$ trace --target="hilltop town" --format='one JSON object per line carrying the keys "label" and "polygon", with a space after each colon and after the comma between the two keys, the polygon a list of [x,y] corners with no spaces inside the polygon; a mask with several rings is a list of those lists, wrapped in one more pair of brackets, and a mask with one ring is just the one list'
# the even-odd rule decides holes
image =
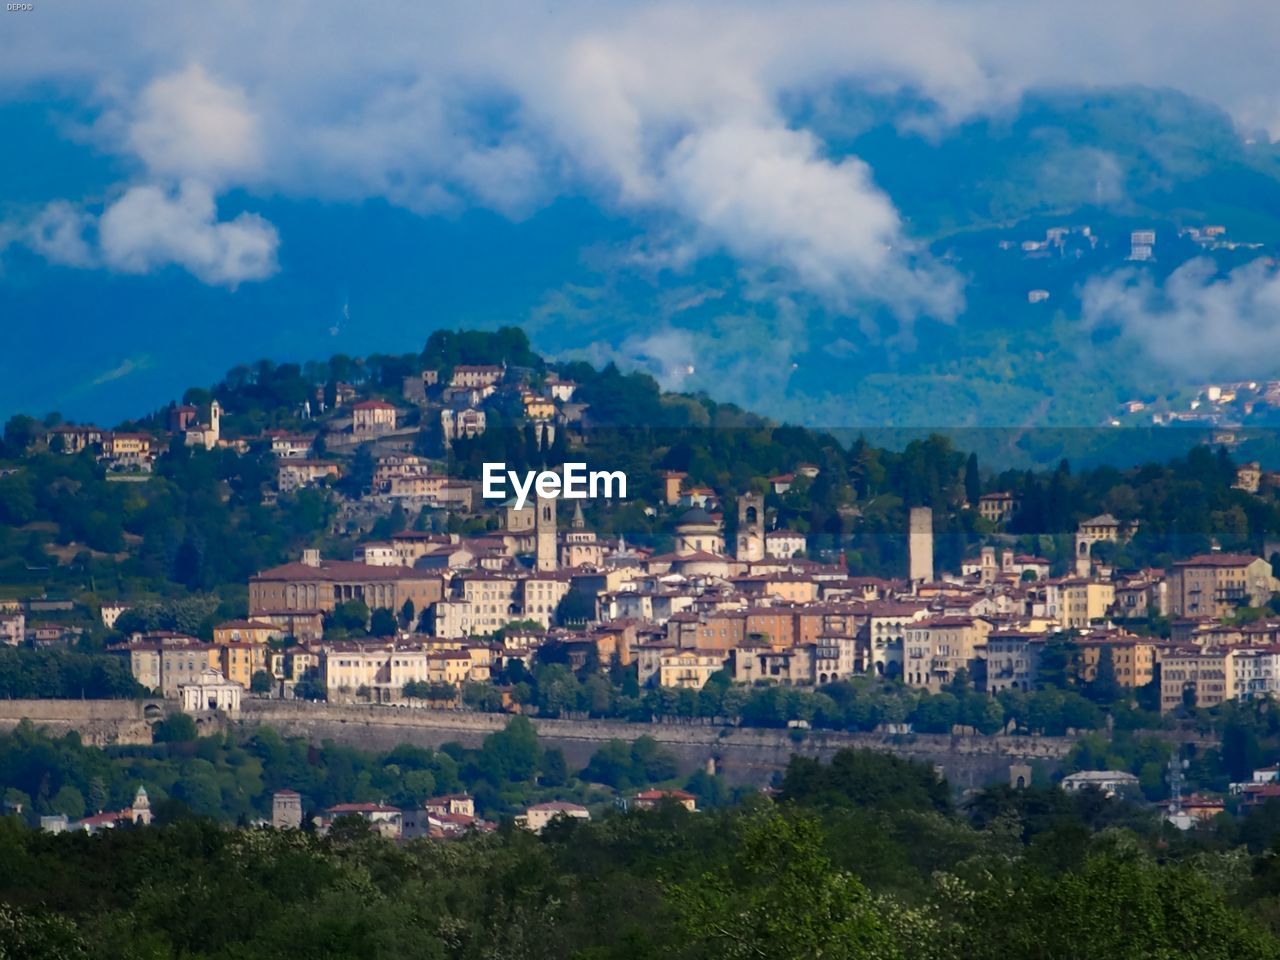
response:
{"label": "hilltop town", "polygon": [[[976,460],[935,437],[895,453],[775,425],[701,398],[665,396],[646,377],[543,363],[517,332],[435,334],[420,357],[333,361],[310,370],[261,363],[118,430],[14,418],[6,430],[4,535],[11,549],[0,636],[14,650],[2,682],[9,697],[154,695],[189,714],[238,717],[247,698],[650,721],[657,718],[903,733],[1076,734],[1113,725],[1160,727],[1225,705],[1269,697],[1280,687],[1280,625],[1272,534],[1280,534],[1277,476],[1201,446],[1170,465],[1129,471],[982,472]],[[629,473],[626,500],[484,499],[479,477],[485,461],[556,469],[577,458]],[[1151,797],[1166,791],[1160,766],[1143,781]]]}

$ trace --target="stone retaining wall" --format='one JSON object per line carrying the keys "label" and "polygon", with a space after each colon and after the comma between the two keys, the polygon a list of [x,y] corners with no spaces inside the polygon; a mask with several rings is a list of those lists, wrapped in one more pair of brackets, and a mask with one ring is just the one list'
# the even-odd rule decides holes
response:
{"label": "stone retaining wall", "polygon": [[[793,754],[828,758],[841,748],[874,749],[938,765],[952,782],[964,789],[1007,778],[1009,764],[1038,759],[1056,767],[1075,742],[1072,738],[993,736],[903,735],[761,729],[681,723],[634,724],[617,721],[531,718],[543,744],[562,748],[571,767],[583,767],[595,751],[612,739],[630,741],[647,734],[675,755],[685,773],[711,764],[732,783],[763,785],[784,768]],[[389,749],[403,742],[434,748],[451,741],[477,748],[486,736],[505,725],[508,716],[457,711],[366,705],[338,705],[246,699],[236,720],[204,715],[196,718],[202,731],[223,727],[227,722],[248,729],[265,724],[288,736],[300,736],[317,743],[327,739],[367,749]],[[22,700],[0,702],[0,731],[10,730],[25,717],[57,734],[75,729],[92,746],[150,743],[150,725],[177,707],[163,700],[127,701]]]}

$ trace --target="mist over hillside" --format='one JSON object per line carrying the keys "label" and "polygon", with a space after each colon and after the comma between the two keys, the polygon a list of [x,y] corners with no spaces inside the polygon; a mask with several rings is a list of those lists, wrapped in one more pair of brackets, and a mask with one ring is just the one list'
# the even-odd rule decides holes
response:
{"label": "mist over hillside", "polygon": [[[217,201],[220,221],[259,216],[278,233],[278,269],[260,279],[219,285],[172,264],[144,271],[88,269],[74,259],[81,236],[60,220],[42,223],[38,244],[30,240],[32,210],[65,193],[89,193],[89,207],[109,205],[120,162],[66,133],[85,118],[73,103],[55,98],[0,110],[0,121],[27,149],[26,162],[8,159],[0,298],[6,341],[0,412],[58,409],[64,416],[110,422],[130,416],[253,355],[298,359],[412,349],[435,327],[521,325],[544,354],[647,370],[669,389],[700,390],[775,417],[826,427],[970,427],[1093,426],[1106,423],[1125,400],[1184,404],[1180,394],[1210,378],[1263,380],[1278,373],[1271,257],[1280,234],[1280,165],[1274,144],[1239,130],[1222,110],[1182,93],[1133,87],[1029,93],[1006,108],[955,124],[942,123],[926,98],[899,93],[879,97],[837,87],[786,99],[790,120],[813,135],[832,164],[857,163],[897,209],[911,243],[890,289],[867,279],[859,296],[822,289],[827,262],[802,249],[792,265],[814,273],[806,289],[789,271],[714,244],[696,254],[683,247],[673,218],[658,211],[618,211],[590,196],[562,197],[515,216],[461,208],[424,216],[378,199],[344,203],[233,189]],[[1178,232],[1218,224],[1236,249],[1208,249]],[[1131,230],[1156,231],[1153,261],[1129,263]],[[1061,226],[1073,229],[1062,243],[1029,252],[1022,247]]]}

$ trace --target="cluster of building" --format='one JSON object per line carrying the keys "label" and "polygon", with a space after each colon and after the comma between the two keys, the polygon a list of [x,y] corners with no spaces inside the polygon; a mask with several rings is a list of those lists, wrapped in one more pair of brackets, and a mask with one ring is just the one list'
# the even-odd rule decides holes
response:
{"label": "cluster of building", "polygon": [[1215,444],[1231,447],[1242,442],[1245,419],[1268,408],[1280,409],[1280,380],[1247,380],[1203,384],[1171,400],[1152,398],[1137,398],[1123,401],[1116,412],[1107,422],[1112,427],[1150,424],[1156,426],[1187,425],[1207,427],[1215,431],[1213,439]]}
{"label": "cluster of building", "polygon": [[[734,683],[818,686],[861,675],[892,677],[918,689],[937,692],[962,678],[987,693],[1035,689],[1042,652],[1063,632],[1070,631],[1080,651],[1083,680],[1105,671],[1124,688],[1159,682],[1162,710],[1190,702],[1200,706],[1280,692],[1280,620],[1235,624],[1237,610],[1266,605],[1277,585],[1268,562],[1256,556],[1215,552],[1179,561],[1168,568],[1121,572],[1097,561],[1096,545],[1124,542],[1137,526],[1104,514],[1079,524],[1071,571],[1054,577],[1047,559],[986,547],[952,573],[934,570],[932,516],[924,507],[909,511],[909,577],[899,580],[849,576],[844,566],[807,560],[803,535],[766,528],[763,496],[749,493],[736,498],[736,522],[729,533],[714,494],[684,490],[682,474],[663,474],[668,506],[695,503],[676,515],[671,550],[658,554],[588,530],[580,506],[562,527],[555,498],[501,506],[499,528],[476,537],[408,531],[359,546],[352,560],[329,560],[308,549],[301,560],[261,572],[250,580],[248,619],[218,625],[210,643],[174,634],[139,634],[116,647],[142,685],[198,709],[235,710],[259,674],[259,690],[290,697],[300,681],[311,680],[331,700],[413,705],[456,700],[465,684],[488,684],[515,661],[527,662],[545,643],[559,643],[573,666],[633,666],[642,685],[697,689],[722,670]],[[397,628],[386,636],[326,640],[325,622],[351,601],[392,614]],[[975,508],[997,528],[1018,509],[1012,493],[984,495]],[[1172,637],[1162,639],[1133,631],[1154,616],[1172,620]]]}
{"label": "cluster of building", "polygon": [[[360,818],[381,835],[391,839],[415,839],[450,840],[475,832],[489,833],[496,829],[496,824],[477,816],[474,800],[468,793],[445,795],[426,800],[421,807],[406,809],[373,802],[336,804],[312,816],[312,824],[320,834],[327,833],[342,818]],[[588,807],[568,801],[554,800],[531,805],[514,819],[518,827],[539,834],[557,818],[591,820]],[[304,820],[303,798],[297,791],[281,789],[273,794],[271,826],[280,829],[301,829]],[[678,804],[690,812],[696,812],[696,798],[682,790],[647,789],[637,793],[628,803],[636,809],[653,809],[666,801]]]}
{"label": "cluster of building", "polygon": [[[322,449],[342,454],[371,441],[377,454],[407,454],[424,428],[438,426],[441,446],[446,452],[455,440],[484,434],[490,407],[518,408],[518,414],[537,429],[542,440],[549,444],[560,427],[580,420],[584,406],[572,403],[576,385],[550,372],[534,388],[535,371],[501,365],[458,365],[444,382],[438,370],[428,370],[405,378],[401,405],[379,397],[361,398],[355,386],[338,383],[328,404],[323,386],[296,411],[305,422],[328,414],[316,429],[304,433],[270,429],[259,436],[225,437],[222,421],[225,410],[216,398],[201,404],[172,405],[167,411],[164,429],[150,433],[111,431],[92,425],[63,424],[46,429],[40,437],[48,449],[69,454],[91,450],[114,471],[149,472],[157,456],[173,442],[203,449],[269,449],[278,459],[276,488],[284,494],[342,475],[343,462],[317,453]],[[391,497],[447,502],[464,495],[444,477],[431,475],[424,461],[410,462],[397,472],[392,464],[375,492]]]}
{"label": "cluster of building", "polygon": [[[347,802],[336,804],[314,813],[309,825],[322,835],[328,833],[342,818],[356,818],[365,822],[377,833],[390,839],[413,839],[452,840],[474,833],[490,833],[496,829],[496,824],[477,815],[474,798],[465,792],[432,797],[417,807],[407,809],[374,802]],[[149,826],[152,822],[152,812],[146,788],[140,785],[130,806],[118,811],[100,811],[75,821],[64,814],[40,816],[40,829],[49,833],[83,832],[94,834],[121,826]],[[589,808],[573,802],[556,800],[533,804],[515,818],[516,826],[539,834],[551,823],[559,818],[591,820]],[[303,795],[293,789],[280,789],[272,794],[271,818],[255,824],[278,829],[302,829],[306,817]],[[650,788],[639,792],[625,803],[641,810],[653,809],[664,803],[675,803],[691,812],[697,812],[696,797],[682,790]],[[21,814],[23,809],[19,806],[9,811]]]}
{"label": "cluster of building", "polygon": [[77,820],[72,820],[65,814],[44,815],[40,817],[40,829],[49,833],[82,832],[94,834],[123,825],[147,826],[153,821],[149,798],[144,786],[139,786],[130,806],[116,811],[100,811]]}
{"label": "cluster of building", "polygon": [[[1074,631],[1089,675],[1104,661],[1121,685],[1140,686],[1159,680],[1163,708],[1271,693],[1280,685],[1276,627],[1270,620],[1239,627],[1227,622],[1241,606],[1263,606],[1275,585],[1268,562],[1258,557],[1216,553],[1180,561],[1167,570],[1116,571],[1095,560],[1095,545],[1124,542],[1137,526],[1104,514],[1080,523],[1068,574],[1055,577],[1049,560],[989,547],[947,574],[934,571],[932,516],[926,508],[909,512],[909,576],[901,580],[849,576],[843,565],[808,560],[802,532],[767,528],[763,495],[751,493],[724,504],[717,493],[669,470],[660,476],[663,507],[675,518],[671,548],[659,554],[588,530],[579,504],[566,524],[554,498],[499,506],[496,528],[475,537],[411,530],[361,544],[350,559],[323,559],[317,550],[251,578],[247,618],[219,625],[210,643],[177,634],[138,634],[115,647],[141,684],[194,709],[237,711],[242,694],[252,689],[289,697],[305,679],[333,700],[407,704],[406,686],[458,692],[466,683],[485,683],[550,642],[562,644],[572,663],[633,666],[642,684],[697,689],[722,670],[735,682],[818,686],[861,674],[894,677],[922,690],[939,691],[962,676],[986,692],[1034,689],[1041,652],[1061,631]],[[383,399],[363,399],[346,383],[334,389],[322,446],[330,450],[368,443],[374,458],[371,488],[360,503],[479,512],[478,491],[413,451],[415,437],[438,418],[443,447],[484,431],[486,411],[496,405],[525,419],[546,443],[583,416],[573,382],[500,365],[459,365],[446,378],[429,369],[404,380],[404,410]],[[222,437],[222,407],[215,401],[169,409],[170,438],[197,447],[268,445],[277,459],[277,489],[285,494],[341,475],[340,462],[316,457],[318,434],[271,431],[247,441]],[[352,601],[392,614],[397,628],[373,639],[326,639],[326,621]],[[70,452],[100,443],[105,457],[117,439],[88,427],[57,427],[46,440]],[[997,533],[1021,507],[1015,493],[992,491],[972,506]],[[1084,249],[1097,241],[1087,229],[1054,228],[1027,253]],[[803,462],[767,481],[776,496],[818,476],[818,466]],[[0,611],[0,642],[19,643],[33,631],[18,612]],[[1130,631],[1152,616],[1173,619],[1173,636],[1164,642]],[[1253,463],[1240,467],[1236,486],[1255,493],[1273,481]],[[1217,406],[1260,384],[1208,386],[1205,401]],[[1132,239],[1138,252],[1155,241],[1139,231]],[[327,411],[322,391],[315,409]]]}

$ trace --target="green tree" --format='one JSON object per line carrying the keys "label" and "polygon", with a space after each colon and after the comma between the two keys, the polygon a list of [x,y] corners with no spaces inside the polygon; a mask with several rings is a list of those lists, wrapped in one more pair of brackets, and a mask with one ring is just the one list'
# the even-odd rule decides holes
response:
{"label": "green tree", "polygon": [[976,454],[970,453],[966,461],[965,469],[964,484],[966,499],[970,506],[977,509],[981,494],[981,482],[979,473],[978,460]]}
{"label": "green tree", "polygon": [[154,724],[152,730],[154,743],[184,743],[196,740],[198,735],[195,721],[188,714],[176,712]]}
{"label": "green tree", "polygon": [[269,693],[274,689],[275,683],[274,679],[270,673],[264,670],[259,670],[254,672],[251,678],[250,689],[252,693],[263,694]]}
{"label": "green tree", "polygon": [[388,608],[376,608],[372,612],[369,630],[370,635],[374,637],[391,637],[396,635],[398,631],[398,625],[395,615]]}
{"label": "green tree", "polygon": [[483,775],[494,784],[531,780],[538,769],[542,753],[536,732],[531,722],[526,717],[513,717],[507,724],[505,728],[486,737],[477,762]]}
{"label": "green tree", "polygon": [[339,629],[349,631],[365,631],[370,619],[370,610],[362,600],[352,599],[337,605],[328,618],[328,624]]}
{"label": "green tree", "polygon": [[539,782],[546,786],[555,787],[564,785],[568,780],[568,768],[563,750],[557,747],[548,749],[544,751],[540,767]]}
{"label": "green tree", "polygon": [[55,813],[65,814],[69,818],[73,820],[82,818],[85,814],[86,807],[84,797],[76,787],[70,784],[63,784],[49,802],[49,808]]}
{"label": "green tree", "polygon": [[768,958],[804,960],[820,957],[842,960],[873,960],[901,957],[894,933],[883,921],[883,913],[866,888],[854,876],[834,868],[823,850],[823,835],[816,820],[763,809],[733,824],[733,851],[729,862],[704,873],[692,882],[672,885],[667,898],[687,938],[687,956],[699,958]]}

